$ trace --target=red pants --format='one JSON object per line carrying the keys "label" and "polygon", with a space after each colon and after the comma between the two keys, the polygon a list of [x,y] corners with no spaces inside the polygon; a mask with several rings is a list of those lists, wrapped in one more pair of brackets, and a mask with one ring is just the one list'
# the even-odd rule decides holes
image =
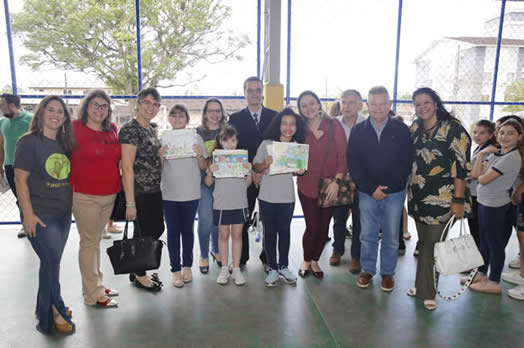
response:
{"label": "red pants", "polygon": [[321,255],[323,249],[327,241],[330,221],[333,213],[334,208],[322,208],[318,207],[316,198],[311,198],[304,195],[300,191],[298,193],[305,219],[306,227],[303,237],[303,245],[304,261],[318,261]]}

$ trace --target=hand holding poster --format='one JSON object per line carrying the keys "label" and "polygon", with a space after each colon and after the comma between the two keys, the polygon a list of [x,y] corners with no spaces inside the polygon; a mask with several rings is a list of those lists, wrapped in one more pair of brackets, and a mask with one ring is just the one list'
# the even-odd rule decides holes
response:
{"label": "hand holding poster", "polygon": [[196,153],[193,149],[193,145],[196,144],[196,129],[174,129],[172,130],[167,130],[162,133],[161,140],[162,146],[166,146],[168,147],[164,155],[164,159],[176,159],[181,158],[196,157]]}
{"label": "hand holding poster", "polygon": [[218,165],[218,170],[214,172],[214,177],[216,178],[239,177],[243,177],[249,174],[249,170],[244,167],[244,164],[248,163],[248,150],[230,150],[216,149],[213,153],[213,163]]}
{"label": "hand holding poster", "polygon": [[271,154],[273,158],[273,162],[269,169],[269,175],[288,173],[292,173],[303,169],[307,170],[308,166],[309,144],[303,144],[284,142],[274,142],[268,146],[268,154]]}

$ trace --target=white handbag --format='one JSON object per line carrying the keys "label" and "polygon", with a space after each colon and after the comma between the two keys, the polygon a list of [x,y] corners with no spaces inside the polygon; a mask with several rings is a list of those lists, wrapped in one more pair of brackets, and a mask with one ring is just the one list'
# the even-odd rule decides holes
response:
{"label": "white handbag", "polygon": [[[437,293],[443,300],[450,301],[455,300],[467,290],[477,273],[477,268],[483,265],[484,261],[471,234],[465,233],[465,219],[460,219],[460,232],[458,237],[446,240],[444,236],[448,235],[456,218],[453,215],[446,225],[442,233],[440,241],[435,244],[434,249],[434,265],[433,269],[434,277],[434,286]],[[450,275],[460,273],[471,270],[466,282],[457,293],[451,296],[443,296],[438,289],[438,279],[437,272],[443,275]]]}
{"label": "white handbag", "polygon": [[444,240],[446,235],[451,229],[455,220],[453,215],[446,225],[441,236],[441,241],[435,244],[434,249],[434,254],[436,271],[443,275],[448,275],[457,274],[462,272],[471,270],[483,265],[484,261],[471,234],[465,232],[464,219],[460,219],[460,233],[458,237],[446,240]]}

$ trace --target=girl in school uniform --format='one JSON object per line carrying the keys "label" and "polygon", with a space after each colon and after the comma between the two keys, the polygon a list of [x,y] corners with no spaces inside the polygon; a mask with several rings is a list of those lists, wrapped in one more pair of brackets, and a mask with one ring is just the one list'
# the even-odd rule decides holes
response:
{"label": "girl in school uniform", "polygon": [[[471,159],[472,166],[475,164],[480,152],[489,146],[496,144],[495,131],[495,127],[494,123],[488,120],[479,120],[474,126],[472,134],[473,141],[478,145],[473,152]],[[472,178],[468,185],[470,191],[472,202],[472,213],[468,220],[470,231],[478,247],[480,248],[480,241],[478,219],[478,214],[477,191],[478,179]]]}
{"label": "girl in school uniform", "polygon": [[[168,247],[174,287],[179,288],[192,281],[192,272],[194,237],[194,222],[200,198],[200,170],[207,169],[207,154],[203,140],[200,135],[196,135],[196,143],[193,147],[196,157],[172,159],[164,159],[162,173],[161,186],[163,201],[163,210],[168,232]],[[189,122],[189,114],[185,105],[177,104],[172,107],[168,116],[168,120],[173,129],[184,129]],[[162,158],[167,149],[164,145],[160,150]],[[182,264],[179,256],[182,249]],[[182,248],[180,244],[182,239]]]}
{"label": "girl in school uniform", "polygon": [[[217,279],[217,283],[224,285],[228,284],[229,276],[228,262],[229,250],[229,238],[231,235],[232,245],[232,252],[233,264],[232,277],[236,285],[240,286],[245,284],[246,280],[240,269],[240,260],[242,248],[242,226],[249,218],[247,196],[247,187],[251,184],[252,180],[251,173],[244,178],[214,178],[212,174],[218,170],[218,164],[210,164],[205,180],[206,185],[210,186],[215,184],[213,195],[213,217],[215,225],[218,225],[219,239],[219,253],[222,266]],[[220,131],[217,140],[218,145],[217,149],[233,150],[237,148],[238,140],[238,134],[234,127],[227,126]],[[251,163],[245,163],[244,166],[247,170],[251,171]]]}
{"label": "girl in school uniform", "polygon": [[[474,279],[471,290],[487,293],[500,294],[502,290],[500,283],[501,275],[505,259],[505,249],[511,235],[514,214],[511,201],[510,191],[519,173],[521,166],[521,156],[519,152],[519,139],[523,132],[522,124],[511,119],[502,124],[497,134],[497,140],[500,145],[500,150],[492,145],[480,152],[472,171],[472,178],[478,178],[477,196],[479,216],[480,236],[481,240],[480,248],[485,264],[479,268],[479,272]],[[490,272],[488,278],[488,268]]]}
{"label": "girl in school uniform", "polygon": [[[253,162],[253,170],[258,173],[264,173],[260,187],[259,202],[260,212],[264,225],[264,245],[269,267],[268,275],[265,280],[265,285],[269,287],[275,287],[280,277],[287,283],[295,283],[297,279],[296,275],[288,269],[288,257],[290,245],[290,226],[295,204],[295,189],[292,175],[303,175],[306,170],[301,170],[294,173],[289,173],[274,175],[268,175],[269,168],[273,162],[272,156],[268,154],[267,147],[275,141],[304,143],[304,123],[301,117],[290,108],[286,108],[274,118],[264,133],[264,140],[259,147]],[[277,236],[278,238],[279,261],[277,264]]]}

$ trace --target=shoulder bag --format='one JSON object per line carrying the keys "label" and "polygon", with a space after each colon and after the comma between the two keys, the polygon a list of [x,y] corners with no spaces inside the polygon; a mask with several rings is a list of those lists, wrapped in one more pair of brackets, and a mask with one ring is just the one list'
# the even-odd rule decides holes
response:
{"label": "shoulder bag", "polygon": [[[450,301],[457,299],[460,295],[464,293],[471,283],[477,272],[477,268],[483,265],[484,261],[471,234],[465,232],[465,219],[460,219],[460,232],[458,237],[445,240],[455,221],[455,216],[452,216],[446,225],[442,233],[440,241],[435,244],[434,249],[434,257],[435,261],[433,270],[434,276],[434,283],[435,289],[441,298],[445,300]],[[438,289],[438,274],[449,275],[460,273],[471,270],[468,280],[457,294],[450,296],[443,296]]]}
{"label": "shoulder bag", "polygon": [[158,269],[160,266],[163,243],[162,241],[154,239],[150,236],[142,236],[140,229],[139,224],[135,224],[136,228],[132,239],[128,239],[128,221],[126,220],[123,237],[123,239],[113,241],[113,245],[106,250],[111,262],[115,274],[120,274],[135,273],[149,270]]}
{"label": "shoulder bag", "polygon": [[[318,185],[318,195],[317,202],[318,206],[322,208],[340,206],[351,205],[353,202],[353,196],[355,188],[355,184],[347,172],[342,178],[338,179],[334,177],[320,177]],[[328,185],[335,181],[338,185],[338,190],[337,199],[329,202],[326,199]],[[329,120],[328,144],[322,167],[322,170],[324,170],[330,150],[333,134],[333,120]]]}

